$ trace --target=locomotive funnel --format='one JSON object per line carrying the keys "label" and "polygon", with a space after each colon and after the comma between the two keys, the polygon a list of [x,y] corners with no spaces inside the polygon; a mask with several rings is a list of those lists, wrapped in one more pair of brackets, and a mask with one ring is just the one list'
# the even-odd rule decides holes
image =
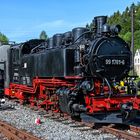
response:
{"label": "locomotive funnel", "polygon": [[107,20],[107,16],[98,16],[93,18],[95,19],[93,21],[96,29],[96,33],[99,34],[103,33],[102,32],[103,25],[106,24]]}

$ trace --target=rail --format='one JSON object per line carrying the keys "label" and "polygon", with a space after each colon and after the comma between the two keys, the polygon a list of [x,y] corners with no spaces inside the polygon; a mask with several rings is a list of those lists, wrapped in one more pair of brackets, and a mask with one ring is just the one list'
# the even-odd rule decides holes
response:
{"label": "rail", "polygon": [[9,140],[40,140],[40,139],[36,137],[31,134],[26,132],[27,131],[21,130],[20,130],[6,123],[7,122],[0,121],[0,132],[4,134]]}
{"label": "rail", "polygon": [[[140,127],[135,126],[131,125],[124,126],[122,125],[116,126],[118,125],[111,125],[107,126],[104,126],[100,129],[104,132],[110,133],[114,135],[115,135],[119,138],[123,138],[127,140],[140,140]],[[131,132],[128,132],[129,131]]]}

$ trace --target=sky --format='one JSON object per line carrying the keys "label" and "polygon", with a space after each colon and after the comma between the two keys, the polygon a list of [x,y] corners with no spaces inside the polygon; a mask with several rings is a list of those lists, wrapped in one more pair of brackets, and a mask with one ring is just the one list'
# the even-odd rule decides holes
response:
{"label": "sky", "polygon": [[50,37],[57,33],[63,33],[71,30],[76,27],[84,27],[87,23],[91,23],[95,16],[99,16],[104,15],[110,16],[111,15],[118,10],[122,13],[128,5],[129,7],[133,2],[137,4],[140,0],[1,0],[0,3],[0,31],[8,37],[10,41],[22,42],[35,38],[39,38],[39,36],[42,30],[45,30],[48,36]]}

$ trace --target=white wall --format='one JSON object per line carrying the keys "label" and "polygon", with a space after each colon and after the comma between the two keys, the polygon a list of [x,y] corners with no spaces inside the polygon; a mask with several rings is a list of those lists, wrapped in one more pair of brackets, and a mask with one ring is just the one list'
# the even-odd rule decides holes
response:
{"label": "white wall", "polygon": [[134,67],[136,72],[139,77],[140,77],[140,49],[136,50],[136,52],[134,58]]}

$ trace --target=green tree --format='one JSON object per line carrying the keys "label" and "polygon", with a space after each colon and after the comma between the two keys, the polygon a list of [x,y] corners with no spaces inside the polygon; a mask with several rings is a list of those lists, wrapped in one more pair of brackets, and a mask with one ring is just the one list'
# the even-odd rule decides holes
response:
{"label": "green tree", "polygon": [[40,34],[40,39],[48,40],[47,39],[48,37],[45,31],[42,31]]}
{"label": "green tree", "polygon": [[[139,49],[140,49],[140,2],[136,3],[138,4],[131,3],[133,4],[129,7],[125,7],[127,8],[121,13],[119,11],[115,12],[109,17],[108,18],[108,24],[111,25],[117,24],[121,25],[122,29],[119,35],[121,37],[130,45],[131,43],[131,35],[132,37],[131,30],[131,13],[132,15],[131,10],[133,6],[134,10],[134,50]],[[88,26],[91,28],[92,27],[92,23],[87,24],[91,26]]]}
{"label": "green tree", "polygon": [[140,49],[140,30],[136,30],[138,31],[135,31],[134,36],[134,40],[135,50],[138,49]]}
{"label": "green tree", "polygon": [[131,32],[127,32],[126,34],[121,37],[126,41],[126,42],[130,44],[131,42]]}
{"label": "green tree", "polygon": [[4,34],[0,33],[0,42],[4,44],[7,44],[9,40]]}

